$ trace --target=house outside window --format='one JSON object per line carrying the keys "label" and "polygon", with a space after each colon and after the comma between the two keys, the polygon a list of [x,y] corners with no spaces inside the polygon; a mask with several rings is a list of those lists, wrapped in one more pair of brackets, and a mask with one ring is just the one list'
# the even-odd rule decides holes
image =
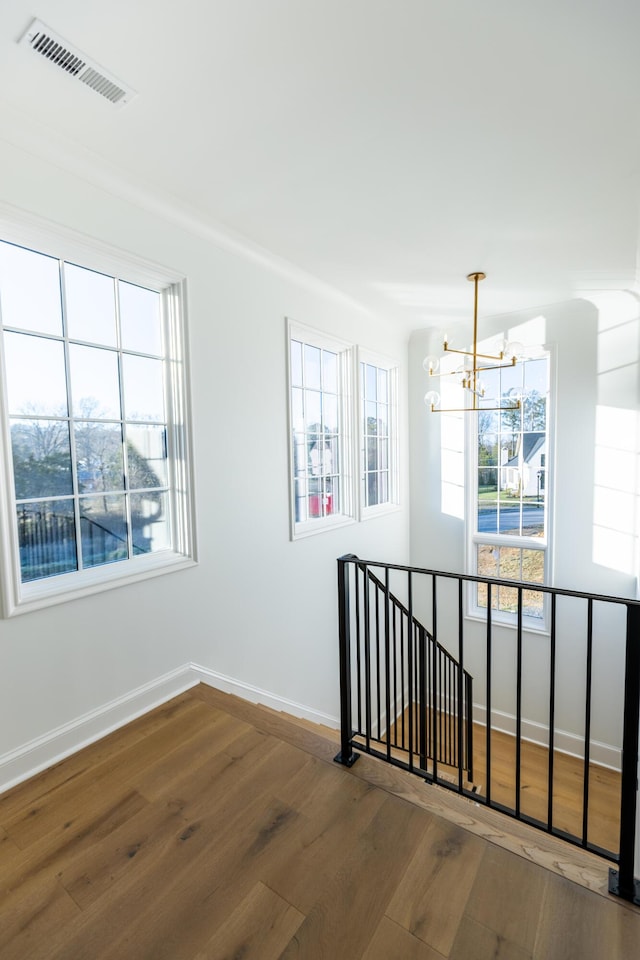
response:
{"label": "house outside window", "polygon": [[182,315],[183,283],[151,266],[98,245],[77,244],[68,234],[35,236],[30,244],[0,240],[0,309],[2,349],[3,412],[2,454],[5,494],[2,500],[3,597],[6,616],[194,562],[195,549],[192,513],[185,337]]}
{"label": "house outside window", "polygon": [[[545,354],[482,374],[487,397],[498,398],[506,405],[512,397],[520,397],[522,408],[493,411],[481,409],[474,417],[470,440],[470,487],[472,501],[470,505],[469,570],[474,574],[502,579],[543,584],[547,582],[548,558],[549,508],[547,475],[549,452],[549,356]],[[513,623],[518,605],[518,593],[516,587],[496,586],[491,589],[491,607],[497,620]],[[523,590],[523,615],[530,626],[544,628],[544,594],[534,589]],[[487,607],[487,586],[479,583],[473,593],[470,613],[481,614]],[[486,406],[495,405],[494,400],[480,402]]]}
{"label": "house outside window", "polygon": [[291,475],[291,534],[293,539],[353,521],[353,474],[351,444],[351,370],[353,351],[350,345],[300,325],[288,322],[289,364],[289,424]]}

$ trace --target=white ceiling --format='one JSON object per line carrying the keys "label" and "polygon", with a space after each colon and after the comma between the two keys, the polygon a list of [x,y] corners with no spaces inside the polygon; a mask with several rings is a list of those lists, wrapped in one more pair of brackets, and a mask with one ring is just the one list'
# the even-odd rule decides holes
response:
{"label": "white ceiling", "polygon": [[[469,314],[472,290],[463,277],[474,269],[489,275],[481,290],[481,314],[500,313],[562,300],[592,286],[633,285],[636,274],[640,172],[640,4],[635,0],[333,0],[62,0],[8,0],[0,5],[0,137],[13,142],[47,144],[94,172],[105,171],[206,223],[266,249],[409,329]],[[16,42],[35,16],[139,92],[135,101],[119,110]]]}

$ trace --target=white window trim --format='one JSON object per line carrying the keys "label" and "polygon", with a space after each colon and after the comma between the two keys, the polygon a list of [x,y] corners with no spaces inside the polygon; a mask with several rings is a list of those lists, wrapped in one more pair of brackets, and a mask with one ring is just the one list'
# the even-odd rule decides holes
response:
{"label": "white window trim", "polygon": [[174,271],[47,221],[25,214],[6,204],[0,204],[0,239],[28,247],[36,251],[160,291],[165,302],[165,332],[170,362],[165,365],[167,372],[167,406],[170,489],[173,526],[173,548],[115,563],[25,583],[21,582],[15,511],[11,447],[5,377],[0,396],[0,473],[4,490],[0,498],[0,544],[2,615],[6,618],[195,565],[197,561],[194,483],[192,461],[191,411],[187,322],[186,280]]}
{"label": "white window trim", "polygon": [[[357,426],[356,435],[358,442],[358,475],[357,479],[359,514],[359,519],[363,521],[398,511],[400,506],[399,446],[398,439],[398,393],[399,363],[362,347],[357,348],[355,382],[357,386]],[[389,399],[389,502],[366,507],[364,492],[364,468],[366,452],[365,446],[364,421],[365,414],[364,399],[360,385],[360,369],[362,363],[367,363],[386,370],[389,375],[388,381]]]}
{"label": "white window trim", "polygon": [[[290,540],[296,540],[355,523],[355,517],[353,437],[354,433],[353,394],[353,366],[354,348],[352,344],[286,317],[286,356],[287,422],[289,461],[288,465],[289,483]],[[295,489],[294,466],[293,421],[291,399],[292,390],[291,375],[291,342],[292,338],[322,349],[335,351],[338,355],[340,438],[340,461],[344,467],[342,474],[341,513],[300,522],[295,519]]]}
{"label": "white window trim", "polygon": [[[544,553],[544,585],[549,586],[553,581],[553,519],[555,496],[555,436],[556,358],[555,351],[550,345],[541,345],[540,349],[546,354],[549,364],[549,390],[547,408],[547,422],[546,501],[546,538],[509,537],[497,534],[480,535],[477,531],[477,508],[475,464],[475,453],[477,442],[477,415],[470,412],[465,414],[465,473],[466,479],[465,520],[466,568],[469,575],[477,575],[476,558],[476,547],[478,543],[507,547],[513,546],[522,549],[542,549]],[[543,594],[543,616],[539,618],[522,615],[523,631],[549,636],[549,594]],[[475,600],[477,594],[475,582],[468,582],[466,592],[466,618],[473,621],[486,623],[487,615],[486,608],[478,606]],[[517,630],[517,614],[492,609],[491,620],[494,625]]]}

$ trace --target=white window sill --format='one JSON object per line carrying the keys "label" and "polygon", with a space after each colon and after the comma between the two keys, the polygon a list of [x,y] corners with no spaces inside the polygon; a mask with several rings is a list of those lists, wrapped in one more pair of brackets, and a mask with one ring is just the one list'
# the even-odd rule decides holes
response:
{"label": "white window sill", "polygon": [[[4,617],[9,618],[112,589],[180,570],[186,569],[197,565],[197,560],[168,552],[140,558],[139,565],[135,559],[126,561],[126,571],[116,562],[109,571],[103,566],[77,574],[71,574],[48,578],[22,585],[20,598],[5,597],[4,610]],[[69,577],[69,587],[64,586],[65,577]]]}

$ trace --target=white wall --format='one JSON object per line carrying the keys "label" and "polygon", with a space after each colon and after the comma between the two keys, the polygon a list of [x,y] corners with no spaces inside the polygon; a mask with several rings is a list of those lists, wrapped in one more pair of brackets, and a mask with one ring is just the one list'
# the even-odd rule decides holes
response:
{"label": "white wall", "polygon": [[[551,541],[553,586],[632,598],[637,597],[639,459],[638,402],[639,315],[637,299],[629,293],[610,292],[509,316],[482,320],[481,337],[504,331],[512,339],[525,340],[527,329],[544,322],[545,340],[555,362],[555,395]],[[447,505],[464,506],[464,490],[446,489],[452,462],[454,470],[460,421],[429,412],[421,399],[431,385],[421,366],[423,357],[441,350],[437,330],[424,330],[411,335],[409,355],[409,393],[411,452],[411,563],[457,573],[465,570],[464,510],[449,510]],[[597,607],[594,619],[594,692],[592,737],[604,745],[599,758],[613,763],[621,740],[621,705],[624,639],[622,611],[605,612]],[[558,686],[556,726],[567,733],[566,748],[584,732],[585,642],[586,611],[568,601],[558,608]],[[523,708],[529,736],[536,737],[548,721],[549,636],[525,635]],[[515,630],[495,628],[493,708],[505,715],[496,719],[507,728],[514,711]],[[468,666],[478,679],[474,698],[481,706],[484,701],[484,626],[466,620],[466,653]],[[449,334],[463,348],[471,333],[468,328]],[[456,639],[457,624],[452,620],[441,625]]]}
{"label": "white wall", "polygon": [[189,230],[28,152],[4,143],[0,156],[0,200],[184,273],[188,279],[199,566],[0,622],[0,758],[62,727],[191,662],[332,717],[338,717],[336,558],[345,551],[404,562],[408,559],[408,498],[406,442],[401,454],[404,508],[396,513],[295,542],[289,541],[285,361],[285,315],[357,343],[401,362],[401,430],[406,439],[406,337],[347,302],[217,245],[200,232]]}

